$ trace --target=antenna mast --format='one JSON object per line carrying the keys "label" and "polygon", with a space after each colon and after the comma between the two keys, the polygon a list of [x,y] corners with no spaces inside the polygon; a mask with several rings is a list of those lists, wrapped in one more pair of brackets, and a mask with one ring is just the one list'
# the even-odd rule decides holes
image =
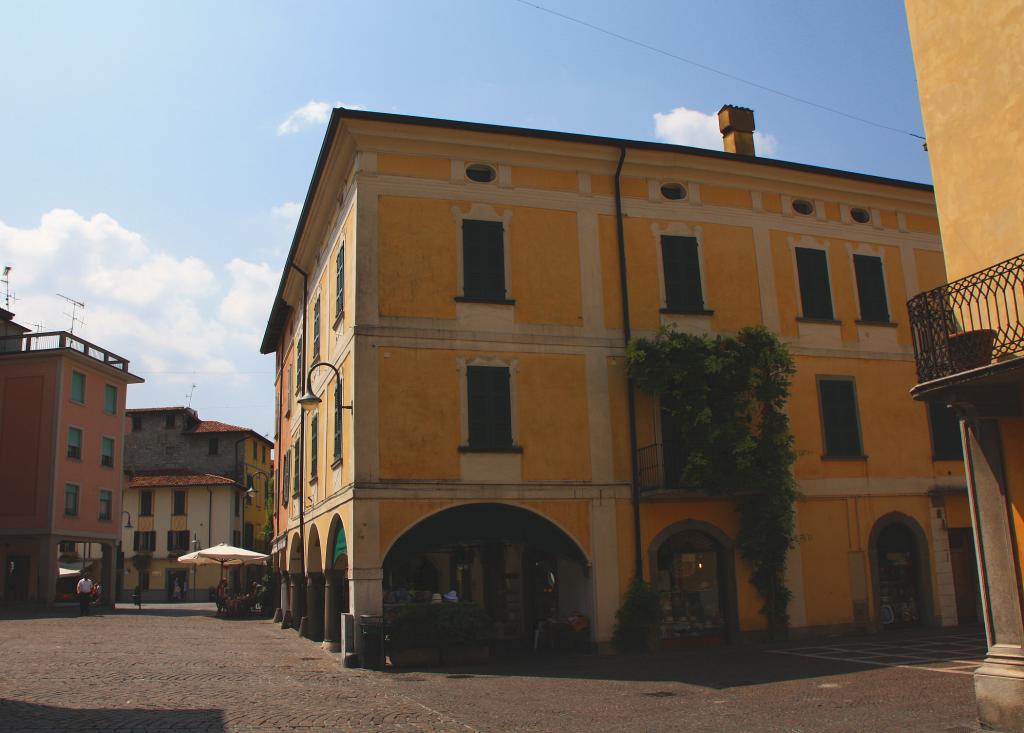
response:
{"label": "antenna mast", "polygon": [[86,306],[84,302],[78,301],[67,296],[57,293],[58,297],[62,298],[70,304],[71,308],[71,313],[64,312],[64,315],[71,318],[71,322],[70,333],[75,334],[76,325],[85,326],[84,318],[78,315],[79,309],[84,310]]}
{"label": "antenna mast", "polygon": [[4,266],[0,279],[0,283],[4,286],[4,306],[5,310],[10,310],[12,300],[16,300],[15,296],[10,290],[9,275],[12,269],[12,266]]}

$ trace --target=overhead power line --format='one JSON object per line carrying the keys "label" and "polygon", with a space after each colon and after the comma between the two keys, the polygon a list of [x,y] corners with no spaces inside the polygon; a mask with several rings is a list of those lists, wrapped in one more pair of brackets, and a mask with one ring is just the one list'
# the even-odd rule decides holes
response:
{"label": "overhead power line", "polygon": [[919,134],[872,120],[764,85],[671,52],[580,19],[543,6],[529,0],[512,0],[515,2],[587,28],[622,41],[720,76],[796,102],[858,122],[878,128],[912,137],[924,141],[925,137]]}

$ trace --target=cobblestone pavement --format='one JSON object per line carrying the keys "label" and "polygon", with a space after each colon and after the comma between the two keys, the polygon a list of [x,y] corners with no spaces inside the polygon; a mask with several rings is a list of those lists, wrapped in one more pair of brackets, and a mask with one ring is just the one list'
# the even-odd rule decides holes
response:
{"label": "cobblestone pavement", "polygon": [[[317,646],[262,620],[229,621],[213,618],[212,606],[176,606],[121,611],[81,618],[66,615],[0,617],[0,731],[336,731],[515,732],[684,731],[809,733],[887,731],[934,733],[973,731],[974,705],[971,676],[769,652],[813,648],[808,643],[770,648],[755,645],[698,652],[621,657],[523,655],[474,668],[379,673],[345,669]],[[940,632],[906,637],[918,645],[949,636]]]}

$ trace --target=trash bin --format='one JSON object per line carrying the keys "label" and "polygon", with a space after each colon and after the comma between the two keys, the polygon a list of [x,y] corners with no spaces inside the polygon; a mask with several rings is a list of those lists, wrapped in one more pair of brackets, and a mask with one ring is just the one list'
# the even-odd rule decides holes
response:
{"label": "trash bin", "polygon": [[384,639],[383,618],[379,616],[370,616],[362,615],[360,619],[360,631],[362,643],[361,666],[367,669],[379,670],[384,669]]}

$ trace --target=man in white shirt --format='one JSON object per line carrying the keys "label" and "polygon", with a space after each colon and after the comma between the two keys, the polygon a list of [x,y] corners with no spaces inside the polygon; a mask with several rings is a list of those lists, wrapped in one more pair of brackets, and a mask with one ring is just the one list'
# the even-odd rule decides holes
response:
{"label": "man in white shirt", "polygon": [[91,595],[93,587],[93,582],[84,574],[79,581],[76,588],[80,607],[80,616],[88,615],[89,611],[89,605],[91,601]]}

